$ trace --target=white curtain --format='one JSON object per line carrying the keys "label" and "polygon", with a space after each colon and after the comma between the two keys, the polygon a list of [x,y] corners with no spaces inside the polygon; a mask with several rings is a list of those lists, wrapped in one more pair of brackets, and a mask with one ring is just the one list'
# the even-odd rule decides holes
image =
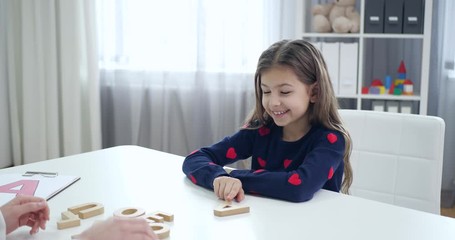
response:
{"label": "white curtain", "polygon": [[[445,121],[446,125],[445,143],[444,150],[443,181],[442,180],[443,198],[448,197],[452,205],[455,198],[455,111],[453,110],[455,105],[455,71],[454,67],[455,59],[455,49],[453,45],[455,42],[455,33],[454,29],[455,23],[455,19],[453,15],[455,12],[455,2],[451,0],[434,1],[434,17],[432,27],[432,39],[430,77],[429,109],[428,110],[429,115],[434,115],[442,117]],[[448,199],[442,199],[443,204]]]}
{"label": "white curtain", "polygon": [[101,148],[100,108],[99,97],[99,75],[96,42],[95,3],[90,0],[73,1],[69,0],[1,0],[0,5],[0,105],[0,133],[1,166],[16,165],[69,155]]}
{"label": "white curtain", "polygon": [[295,37],[294,26],[294,1],[260,0],[193,0],[147,1],[131,0],[99,0],[97,9],[100,53],[103,141],[104,147],[126,144],[134,144],[185,156],[195,148],[211,144],[238,130],[254,103],[254,81],[253,76],[260,53],[272,43],[280,39]]}
{"label": "white curtain", "polygon": [[12,165],[13,162],[12,157],[11,144],[9,136],[9,125],[8,96],[6,77],[6,48],[4,44],[6,40],[6,34],[4,34],[6,31],[6,6],[4,1],[0,1],[0,168]]}

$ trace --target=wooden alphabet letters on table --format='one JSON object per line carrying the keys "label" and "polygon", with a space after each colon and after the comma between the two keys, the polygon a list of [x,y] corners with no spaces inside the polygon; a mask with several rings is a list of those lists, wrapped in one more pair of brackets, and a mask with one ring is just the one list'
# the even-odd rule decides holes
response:
{"label": "wooden alphabet letters on table", "polygon": [[237,205],[233,205],[233,203],[229,201],[227,201],[225,202],[214,209],[214,215],[220,217],[228,216],[245,213],[248,213],[250,210],[249,206]]}
{"label": "wooden alphabet letters on table", "polygon": [[145,214],[145,210],[138,208],[123,208],[114,212],[114,216],[120,217],[133,218],[139,217],[144,218],[157,236],[161,239],[169,237],[170,233],[170,228],[163,221],[169,222],[173,222],[174,218],[173,214],[162,212],[156,212],[149,214]]}
{"label": "wooden alphabet letters on table", "polygon": [[140,208],[123,208],[114,212],[114,216],[121,217],[131,218],[135,218],[141,216],[145,214],[145,210],[144,210]]}
{"label": "wooden alphabet letters on table", "polygon": [[[174,219],[174,215],[165,212],[159,211],[147,214],[144,209],[138,208],[128,207],[126,208],[119,209],[112,214],[117,217],[130,218],[144,218],[147,222],[156,235],[161,239],[169,237],[170,233],[170,227],[163,222],[172,222]],[[57,221],[57,229],[63,229],[80,226],[80,219],[84,219],[99,215],[104,213],[104,208],[102,204],[96,203],[87,203],[79,205],[68,208],[68,211],[62,212],[61,216],[61,220]]]}
{"label": "wooden alphabet letters on table", "polygon": [[98,203],[86,203],[84,204],[83,204],[75,206],[68,208],[68,211],[70,211],[75,214],[78,214],[81,219],[84,219],[99,215],[104,213],[104,206]]}
{"label": "wooden alphabet letters on table", "polygon": [[73,227],[80,226],[80,219],[84,219],[102,214],[104,213],[104,208],[102,204],[98,203],[87,203],[79,205],[68,208],[68,211],[62,212],[61,216],[62,220],[57,221],[57,228],[59,229],[63,229]]}
{"label": "wooden alphabet letters on table", "polygon": [[66,211],[61,213],[61,218],[62,220],[57,221],[57,228],[60,229],[64,229],[72,227],[80,226],[80,218],[75,214],[69,211]]}

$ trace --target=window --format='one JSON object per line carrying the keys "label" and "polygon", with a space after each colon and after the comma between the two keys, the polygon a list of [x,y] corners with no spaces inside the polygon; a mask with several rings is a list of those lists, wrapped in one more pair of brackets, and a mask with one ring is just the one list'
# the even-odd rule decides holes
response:
{"label": "window", "polygon": [[99,41],[100,65],[101,69],[129,69],[153,71],[194,72],[198,71],[211,72],[252,73],[255,69],[259,55],[270,43],[269,37],[271,17],[266,13],[275,7],[262,0],[236,0],[224,1],[202,0],[168,0],[164,1],[142,0],[98,0],[97,5],[98,37]]}

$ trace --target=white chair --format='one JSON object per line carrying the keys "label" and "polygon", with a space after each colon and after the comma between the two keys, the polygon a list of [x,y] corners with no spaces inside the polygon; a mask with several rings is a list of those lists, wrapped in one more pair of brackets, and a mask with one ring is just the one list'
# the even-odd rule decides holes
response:
{"label": "white chair", "polygon": [[353,151],[351,157],[351,163],[353,170],[353,183],[351,187],[351,195],[437,214],[440,214],[440,202],[445,125],[444,120],[438,117],[420,115],[359,110],[339,110],[343,121],[353,140]]}

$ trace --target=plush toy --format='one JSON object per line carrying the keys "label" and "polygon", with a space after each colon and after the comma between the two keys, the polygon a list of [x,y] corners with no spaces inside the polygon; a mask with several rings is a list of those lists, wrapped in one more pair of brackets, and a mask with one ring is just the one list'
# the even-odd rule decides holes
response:
{"label": "plush toy", "polygon": [[315,5],[312,9],[313,21],[313,30],[317,32],[324,33],[330,32],[341,33],[355,33],[359,32],[360,24],[360,17],[359,13],[355,9],[355,0],[334,0],[333,3]]}

